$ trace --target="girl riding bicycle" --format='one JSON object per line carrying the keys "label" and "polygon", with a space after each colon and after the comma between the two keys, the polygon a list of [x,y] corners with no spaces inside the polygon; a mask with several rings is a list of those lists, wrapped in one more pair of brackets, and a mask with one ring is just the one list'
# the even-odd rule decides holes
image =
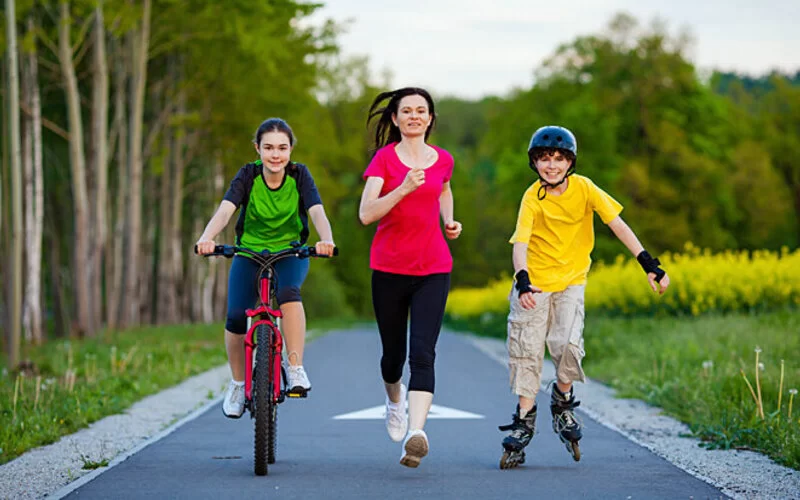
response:
{"label": "girl riding bicycle", "polygon": [[[197,242],[197,252],[203,255],[213,253],[215,245],[214,238],[225,228],[236,210],[241,207],[236,227],[236,244],[258,251],[266,250],[273,252],[289,248],[296,240],[305,245],[309,235],[308,218],[312,221],[321,239],[315,246],[317,254],[331,256],[335,245],[330,224],[312,176],[305,165],[291,161],[290,157],[296,140],[290,126],[281,118],[270,118],[262,123],[256,131],[254,145],[261,159],[242,167],[232,181],[220,205]],[[223,413],[230,418],[240,418],[244,411],[245,360],[244,337],[247,328],[246,309],[254,307],[258,297],[255,285],[259,266],[250,257],[238,255],[233,259],[229,276],[225,343],[232,375],[223,403]],[[288,387],[292,392],[304,393],[312,389],[303,365],[306,318],[299,289],[308,274],[309,260],[293,257],[278,261],[274,266],[277,280],[277,299],[282,315],[282,330],[285,336],[288,367],[287,371]]]}

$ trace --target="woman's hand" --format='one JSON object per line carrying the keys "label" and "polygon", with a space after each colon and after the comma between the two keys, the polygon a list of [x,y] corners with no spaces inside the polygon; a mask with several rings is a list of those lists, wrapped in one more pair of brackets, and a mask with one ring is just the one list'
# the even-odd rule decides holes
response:
{"label": "woman's hand", "polygon": [[201,238],[196,244],[197,250],[198,255],[205,255],[213,253],[216,245],[214,240],[206,240]]}
{"label": "woman's hand", "polygon": [[320,241],[316,243],[315,248],[317,255],[323,255],[329,257],[333,255],[333,251],[336,245],[333,241]]}
{"label": "woman's hand", "polygon": [[458,238],[461,233],[462,229],[462,223],[455,221],[450,221],[445,223],[445,235],[447,238],[452,240]]}
{"label": "woman's hand", "polygon": [[414,191],[419,187],[425,182],[425,169],[413,168],[407,174],[400,187],[405,195],[407,195]]}

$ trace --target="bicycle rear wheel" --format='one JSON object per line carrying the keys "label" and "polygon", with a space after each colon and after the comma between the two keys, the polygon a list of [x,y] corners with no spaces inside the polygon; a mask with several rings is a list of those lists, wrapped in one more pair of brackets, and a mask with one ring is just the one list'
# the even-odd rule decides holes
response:
{"label": "bicycle rear wheel", "polygon": [[268,463],[274,463],[275,449],[275,422],[277,410],[273,395],[272,368],[274,359],[272,345],[272,330],[266,325],[260,325],[257,330],[256,360],[253,381],[255,413],[254,469],[256,475],[268,475]]}

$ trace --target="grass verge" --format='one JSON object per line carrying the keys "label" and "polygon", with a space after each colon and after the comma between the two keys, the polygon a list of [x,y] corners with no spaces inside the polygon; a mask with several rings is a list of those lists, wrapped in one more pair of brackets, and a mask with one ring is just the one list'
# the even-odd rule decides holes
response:
{"label": "grass verge", "polygon": [[[61,437],[72,433],[106,416],[121,413],[137,401],[214,367],[226,363],[221,324],[145,327],[119,333],[108,333],[96,339],[56,340],[39,347],[28,347],[21,372],[9,372],[7,367],[0,365],[0,464],[6,463],[30,449],[57,441]],[[347,320],[309,320],[309,339],[316,338],[331,329],[347,327],[355,323]]]}
{"label": "grass verge", "polygon": [[[705,448],[748,449],[762,452],[781,464],[800,470],[800,401],[796,389],[800,388],[800,316],[796,310],[752,315],[709,316],[696,318],[608,318],[589,315],[586,320],[584,366],[588,376],[614,387],[620,396],[637,398],[664,409],[666,413],[686,423]],[[454,327],[505,339],[505,318],[498,316],[484,316],[473,321],[463,320],[453,323]]]}

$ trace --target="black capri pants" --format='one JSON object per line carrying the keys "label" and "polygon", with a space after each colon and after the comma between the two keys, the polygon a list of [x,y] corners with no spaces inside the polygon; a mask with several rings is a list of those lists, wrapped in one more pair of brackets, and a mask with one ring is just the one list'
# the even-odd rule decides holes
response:
{"label": "black capri pants", "polygon": [[[450,284],[450,274],[446,273],[416,276],[373,271],[372,280],[372,295],[375,314],[380,334],[383,351],[380,364],[383,380],[387,383],[395,383],[400,380],[407,355],[407,345],[410,345],[409,363],[410,369],[409,390],[434,392],[435,382],[434,366],[436,345],[441,328]],[[410,329],[410,338],[407,337],[409,312],[411,318]]]}

